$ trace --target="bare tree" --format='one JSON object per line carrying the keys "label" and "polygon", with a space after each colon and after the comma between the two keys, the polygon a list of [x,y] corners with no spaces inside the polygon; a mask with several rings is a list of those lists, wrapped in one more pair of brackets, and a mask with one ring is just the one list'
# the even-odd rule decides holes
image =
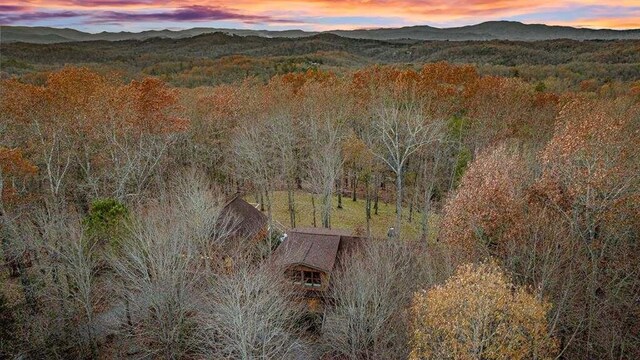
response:
{"label": "bare tree", "polygon": [[97,269],[96,242],[91,242],[85,236],[79,221],[68,226],[65,233],[68,237],[67,241],[56,242],[60,248],[49,250],[57,253],[63,271],[62,278],[66,280],[65,296],[58,300],[69,302],[68,308],[73,310],[74,318],[79,319],[76,329],[76,335],[90,352],[91,357],[97,357],[98,340],[95,327],[96,313],[94,309],[95,305],[100,299],[96,287],[98,281],[97,276]]}
{"label": "bare tree", "polygon": [[274,153],[277,157],[280,168],[280,180],[286,184],[288,199],[288,207],[290,218],[290,225],[293,229],[296,225],[296,216],[294,190],[297,171],[299,167],[297,155],[298,147],[297,141],[296,126],[292,118],[291,109],[282,109],[281,111],[273,115],[268,123],[269,133],[272,137],[272,141],[274,146]]}
{"label": "bare tree", "polygon": [[222,194],[215,189],[214,185],[200,172],[193,170],[178,178],[174,182],[172,195],[175,200],[176,212],[178,219],[191,238],[203,262],[206,271],[211,271],[214,263],[218,258],[220,253],[227,243],[230,237],[234,235],[240,221],[237,214],[223,212],[225,201]]}
{"label": "bare tree", "polygon": [[53,356],[62,352],[79,357],[96,357],[98,353],[99,334],[96,333],[96,315],[95,308],[101,297],[97,290],[97,261],[94,244],[85,236],[79,217],[71,211],[60,211],[55,207],[47,211],[36,211],[32,216],[32,221],[23,221],[16,224],[15,234],[23,243],[30,242],[40,251],[34,254],[35,259],[31,273],[37,280],[38,286],[31,289],[33,296],[37,297],[39,306],[38,310],[24,315],[23,331],[26,335],[24,346],[28,351],[33,351],[40,356]]}
{"label": "bare tree", "polygon": [[403,188],[403,178],[408,159],[421,148],[438,140],[441,136],[442,122],[428,119],[421,104],[417,100],[401,101],[390,98],[381,100],[373,108],[373,119],[368,141],[375,156],[381,160],[394,172],[396,179],[396,219],[395,230],[396,236],[400,235],[402,216]]}
{"label": "bare tree", "polygon": [[331,228],[331,217],[333,196],[336,180],[339,179],[342,167],[344,161],[342,156],[340,147],[341,137],[341,128],[328,119],[319,123],[314,121],[309,121],[309,134],[311,139],[310,148],[309,175],[314,192],[321,194],[321,212],[322,226],[326,228]]}
{"label": "bare tree", "polygon": [[224,202],[221,196],[200,173],[193,171],[175,180],[170,191],[155,202],[151,201],[139,208],[130,230],[132,236],[124,242],[121,250],[112,260],[118,284],[116,290],[125,308],[124,328],[127,334],[134,337],[148,355],[169,358],[176,358],[199,353],[202,349],[202,334],[200,324],[197,319],[208,300],[205,295],[208,287],[207,278],[224,270],[223,251],[228,239],[234,234],[238,223],[237,217],[222,212]]}
{"label": "bare tree", "polygon": [[117,291],[126,308],[125,334],[131,334],[143,348],[146,354],[153,357],[174,358],[185,356],[194,350],[194,334],[196,323],[194,317],[200,307],[198,303],[200,287],[202,283],[202,272],[195,242],[175,218],[174,213],[164,204],[147,209],[145,216],[137,220],[132,229],[133,237],[123,244],[122,254],[113,260],[113,264],[119,284]]}
{"label": "bare tree", "polygon": [[416,186],[422,187],[422,206],[421,229],[421,236],[422,240],[427,240],[430,231],[429,222],[433,207],[432,200],[437,185],[439,170],[440,170],[443,156],[443,149],[442,142],[436,141],[433,148],[425,154],[421,160],[421,175],[422,183]]}
{"label": "bare tree", "polygon": [[271,230],[273,224],[272,203],[272,193],[274,189],[275,182],[279,175],[278,154],[274,154],[272,138],[266,120],[260,120],[260,122],[255,122],[250,125],[239,127],[233,142],[233,153],[235,157],[235,164],[236,170],[240,177],[253,183],[264,196],[269,223]]}
{"label": "bare tree", "polygon": [[138,196],[148,187],[149,182],[161,167],[169,149],[179,136],[178,134],[142,134],[137,137],[118,136],[116,129],[111,129],[112,133],[108,138],[107,154],[112,165],[106,180],[112,185],[111,192],[114,197],[121,200],[131,196]]}
{"label": "bare tree", "polygon": [[285,281],[280,273],[265,267],[253,267],[247,264],[242,264],[232,274],[216,276],[212,283],[206,315],[202,321],[206,330],[207,348],[207,356],[212,358],[227,359],[294,359],[305,358],[306,347],[297,339],[300,331],[298,322],[303,314],[301,304],[293,301],[295,294],[290,284]]}
{"label": "bare tree", "polygon": [[408,339],[406,309],[410,303],[413,291],[423,284],[429,285],[445,276],[432,261],[417,262],[418,253],[406,243],[400,242],[371,243],[363,252],[345,260],[342,269],[332,276],[332,289],[330,295],[336,306],[326,311],[322,339],[329,356],[352,359],[402,358],[408,356],[409,349],[407,343]]}
{"label": "bare tree", "polygon": [[305,126],[308,136],[308,167],[309,177],[313,191],[321,196],[321,211],[322,227],[331,228],[332,199],[337,179],[340,179],[343,168],[344,160],[342,152],[342,142],[346,135],[345,127],[346,121],[352,108],[347,96],[343,94],[344,88],[313,83],[308,85],[305,89],[309,94],[305,99],[304,110]]}
{"label": "bare tree", "polygon": [[41,154],[44,164],[45,172],[45,176],[49,189],[50,195],[54,198],[59,199],[64,189],[66,178],[72,165],[72,155],[70,151],[73,147],[72,139],[63,129],[59,129],[55,127],[53,129],[45,128],[38,118],[34,118],[32,123],[33,131],[37,136],[42,154]]}

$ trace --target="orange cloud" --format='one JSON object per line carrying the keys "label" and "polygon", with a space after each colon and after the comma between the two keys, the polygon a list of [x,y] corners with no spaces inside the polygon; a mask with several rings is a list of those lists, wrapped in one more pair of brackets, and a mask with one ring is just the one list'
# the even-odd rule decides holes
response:
{"label": "orange cloud", "polygon": [[579,27],[597,29],[617,29],[621,30],[628,29],[640,29],[640,18],[582,18],[570,21],[549,22],[548,25],[555,25]]}
{"label": "orange cloud", "polygon": [[[300,23],[316,29],[396,26],[422,24],[446,26],[465,25],[484,21],[505,19],[527,22],[541,22],[555,24],[619,28],[640,27],[640,0],[437,0],[210,0],[0,0],[0,6],[21,7],[20,13],[85,12],[101,12],[117,11],[124,19],[129,12],[131,19],[152,19],[156,21],[173,18],[171,14],[182,14],[193,8],[210,9],[210,13],[233,14],[238,21],[245,19],[265,19],[265,23],[276,26],[280,23]],[[210,19],[204,17],[196,21],[216,21],[215,16]],[[106,14],[97,17],[110,18]],[[185,16],[186,21],[192,18]]]}

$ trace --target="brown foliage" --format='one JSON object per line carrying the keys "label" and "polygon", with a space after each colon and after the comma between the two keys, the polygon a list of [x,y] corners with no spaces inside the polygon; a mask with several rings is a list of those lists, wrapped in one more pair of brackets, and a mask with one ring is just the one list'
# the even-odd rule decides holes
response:
{"label": "brown foliage", "polygon": [[549,334],[546,319],[552,304],[538,300],[524,289],[513,285],[499,267],[492,263],[487,263],[480,265],[464,265],[458,268],[455,275],[444,284],[415,294],[411,310],[413,315],[412,330],[412,346],[411,359],[553,359],[557,351],[557,342]]}
{"label": "brown foliage", "polygon": [[596,100],[578,97],[567,103],[560,114],[554,135],[534,161],[524,161],[525,157],[507,152],[505,147],[499,147],[489,155],[480,156],[469,168],[457,193],[446,204],[441,236],[462,258],[477,259],[489,255],[496,256],[525,283],[533,285],[541,293],[547,294],[554,302],[554,316],[559,320],[555,331],[561,335],[565,352],[581,357],[626,356],[637,353],[637,339],[630,335],[639,325],[633,320],[638,292],[637,238],[640,211],[638,207],[640,163],[638,155],[640,113],[637,103],[625,97],[612,101]]}
{"label": "brown foliage", "polygon": [[445,205],[441,236],[442,240],[460,250],[457,256],[474,258],[501,253],[506,239],[515,239],[519,234],[517,226],[521,221],[522,217],[521,210],[524,203],[524,191],[523,184],[530,175],[527,170],[523,159],[515,150],[504,144],[496,149],[480,156],[471,166],[466,173],[456,193]]}
{"label": "brown foliage", "polygon": [[5,203],[13,203],[18,195],[16,185],[26,178],[36,175],[38,168],[28,160],[24,158],[21,149],[10,149],[0,146],[0,184],[1,196],[2,196],[0,204]]}
{"label": "brown foliage", "polygon": [[[148,78],[125,85],[84,68],[73,68],[69,67],[49,74],[45,84],[41,86],[21,83],[14,80],[3,81],[3,94],[0,106],[11,135],[9,139],[13,146],[22,148],[27,156],[41,169],[40,173],[53,196],[58,197],[65,193],[70,177],[86,191],[103,192],[95,187],[118,182],[108,178],[115,174],[122,175],[140,172],[135,180],[123,179],[123,186],[113,185],[112,191],[121,195],[130,184],[125,183],[138,182],[136,192],[156,162],[155,156],[164,155],[164,148],[153,145],[167,141],[171,134],[184,131],[189,122],[177,116],[177,93],[158,80]],[[147,160],[148,164],[144,165],[140,163]],[[153,153],[142,155],[146,151]]]}

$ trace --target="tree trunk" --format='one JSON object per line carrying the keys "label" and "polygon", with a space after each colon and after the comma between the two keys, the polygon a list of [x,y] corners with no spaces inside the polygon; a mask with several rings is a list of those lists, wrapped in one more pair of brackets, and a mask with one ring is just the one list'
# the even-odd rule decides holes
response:
{"label": "tree trunk", "polygon": [[[16,256],[14,255],[12,250],[10,247],[9,241],[6,236],[4,236],[2,227],[0,227],[0,236],[2,236],[1,242],[2,244],[2,251],[4,255],[5,262],[9,268],[10,273],[10,277],[18,277],[20,274],[19,268]],[[0,222],[2,215],[0,212]]]}
{"label": "tree trunk", "polygon": [[354,168],[353,172],[352,189],[352,201],[355,202],[357,201],[357,192],[358,178],[357,173]]}
{"label": "tree trunk", "polygon": [[26,269],[23,264],[20,258],[17,262],[18,266],[18,270],[20,274],[20,280],[23,290],[26,302],[30,309],[34,315],[37,311],[37,307],[36,298],[32,286],[31,281],[28,276]]}
{"label": "tree trunk", "polygon": [[431,183],[428,188],[425,192],[424,200],[424,204],[422,218],[421,222],[422,222],[421,227],[422,229],[421,240],[425,241],[428,239],[429,225],[428,223],[431,205],[431,194],[433,190],[433,183]]}
{"label": "tree trunk", "polygon": [[421,227],[422,229],[421,240],[425,241],[428,240],[429,230],[429,216],[431,211],[432,203],[431,199],[433,195],[436,179],[435,174],[437,173],[442,153],[439,149],[434,156],[433,163],[429,176],[427,173],[428,166],[426,165],[426,158],[423,164],[422,175],[424,181],[428,181],[428,187],[425,189],[423,201],[422,222]]}
{"label": "tree trunk", "polygon": [[368,176],[366,177],[365,178],[365,207],[366,225],[367,237],[371,236],[370,230],[371,214],[371,199],[369,191],[369,180]]}
{"label": "tree trunk", "polygon": [[338,195],[338,203],[337,208],[339,209],[343,209],[342,202],[342,181],[340,180],[339,179],[338,184],[339,184],[337,189]]}
{"label": "tree trunk", "polygon": [[332,206],[332,198],[331,193],[327,194],[326,192],[322,197],[322,210],[321,208],[322,226],[325,228],[330,228],[330,221]]}
{"label": "tree trunk", "polygon": [[462,139],[462,129],[461,127],[457,145],[457,150],[453,168],[450,179],[450,182],[449,191],[451,191],[455,188],[456,178],[456,173],[458,165],[462,151],[463,146]]}
{"label": "tree trunk", "polygon": [[290,182],[288,182],[288,206],[290,218],[290,224],[292,228],[296,228],[296,219],[295,208],[294,193]]}
{"label": "tree trunk", "polygon": [[414,205],[414,201],[412,199],[409,205],[409,211],[408,222],[411,223],[412,221]]}
{"label": "tree trunk", "polygon": [[129,300],[128,297],[125,296],[125,311],[126,319],[128,327],[129,332],[133,334],[133,325],[131,313]]}
{"label": "tree trunk", "polygon": [[[6,235],[5,230],[5,215],[3,203],[0,197],[0,235],[1,239],[2,251],[4,255],[6,264],[9,266],[10,272],[10,277],[15,277],[19,276],[19,268],[17,263],[16,258],[12,253],[9,240]],[[0,167],[0,196],[2,196],[3,186],[2,170]]]}
{"label": "tree trunk", "polygon": [[268,235],[269,251],[270,253],[272,249],[273,251],[273,246],[272,242],[273,238],[273,225],[272,208],[271,199],[269,194],[269,190],[265,190],[265,197],[267,205],[268,220],[268,224],[269,228]]}
{"label": "tree trunk", "polygon": [[400,170],[396,175],[396,220],[395,237],[399,239],[401,229],[402,213],[402,173]]}
{"label": "tree trunk", "polygon": [[375,175],[374,176],[375,189],[374,200],[374,211],[375,215],[378,215],[379,203],[379,189],[380,183],[379,183],[377,174]]}
{"label": "tree trunk", "polygon": [[313,194],[311,198],[313,213],[313,227],[317,227],[316,218],[316,212],[315,197]]}
{"label": "tree trunk", "polygon": [[[2,236],[2,240],[3,252],[5,252],[5,256],[9,256],[11,261],[12,271],[16,271],[20,278],[21,283],[26,301],[33,314],[35,314],[37,310],[36,298],[29,278],[24,265],[22,257],[11,253],[13,253],[10,248],[10,240],[5,236],[7,233],[6,216],[1,198],[0,201],[0,236]],[[0,182],[0,196],[2,196],[3,184]],[[2,180],[1,176],[0,172],[0,181]],[[9,251],[9,255],[7,255],[7,250]]]}

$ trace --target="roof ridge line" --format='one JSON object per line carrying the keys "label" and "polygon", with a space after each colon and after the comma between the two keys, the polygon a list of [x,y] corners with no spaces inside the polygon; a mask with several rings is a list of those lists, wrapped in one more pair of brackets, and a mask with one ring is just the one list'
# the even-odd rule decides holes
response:
{"label": "roof ridge line", "polygon": [[222,207],[223,208],[225,208],[234,201],[239,198],[240,193],[235,193],[233,197],[226,202]]}

